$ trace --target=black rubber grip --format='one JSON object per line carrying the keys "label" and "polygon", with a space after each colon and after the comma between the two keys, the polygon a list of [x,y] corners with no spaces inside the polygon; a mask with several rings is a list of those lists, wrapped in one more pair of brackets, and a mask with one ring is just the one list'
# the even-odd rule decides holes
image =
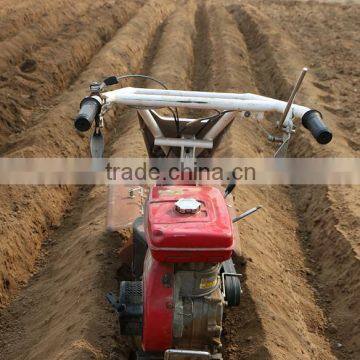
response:
{"label": "black rubber grip", "polygon": [[75,118],[74,125],[77,130],[84,132],[90,129],[92,124],[96,117],[100,112],[101,108],[101,104],[94,98],[92,97],[88,97],[83,99],[80,105],[80,110],[78,116]]}
{"label": "black rubber grip", "polygon": [[328,144],[332,139],[332,134],[331,132],[324,123],[322,119],[321,113],[316,110],[309,110],[303,115],[302,119],[302,123],[305,128],[309,130],[318,143],[323,144]]}

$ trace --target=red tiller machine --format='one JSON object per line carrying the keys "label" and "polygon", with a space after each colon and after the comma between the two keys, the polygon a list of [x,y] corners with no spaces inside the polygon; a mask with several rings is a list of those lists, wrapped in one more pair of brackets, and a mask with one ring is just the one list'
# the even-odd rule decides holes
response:
{"label": "red tiller machine", "polygon": [[[226,189],[197,182],[186,181],[182,183],[169,181],[151,186],[146,200],[141,202],[143,215],[136,218],[132,223],[133,233],[129,256],[132,278],[120,283],[119,297],[108,293],[107,298],[116,310],[119,316],[121,334],[133,337],[137,346],[133,356],[137,359],[222,359],[222,347],[221,340],[224,306],[236,306],[240,304],[241,289],[239,275],[236,271],[232,258],[238,237],[234,223],[256,211],[259,207],[251,209],[237,217],[231,214],[231,200],[228,196],[235,186],[235,181],[230,181]],[[243,118],[251,118],[252,113],[279,112],[281,117],[276,126],[281,136],[268,135],[268,139],[279,143],[275,156],[283,156],[286,152],[290,137],[295,131],[294,121],[299,118],[320,144],[331,142],[332,134],[324,124],[318,111],[294,104],[295,95],[306,73],[304,69],[287,103],[279,100],[252,94],[221,93],[169,90],[158,80],[150,78],[164,86],[164,90],[137,88],[122,88],[112,91],[104,92],[107,86],[118,84],[121,80],[137,75],[112,76],[99,83],[92,83],[90,96],[82,101],[79,115],[75,118],[75,127],[80,131],[87,131],[94,124],[95,129],[91,139],[91,153],[93,157],[102,157],[104,141],[101,131],[104,113],[115,103],[137,108],[139,121],[150,158],[165,159],[171,157],[192,167],[200,156],[210,156],[238,112]],[[125,186],[112,186],[109,214],[110,227],[115,228],[127,224],[118,217],[131,215],[140,187],[130,188],[128,194]],[[198,119],[179,118],[177,107],[209,110],[216,109],[216,115]],[[173,117],[162,116],[153,109],[169,108]]]}

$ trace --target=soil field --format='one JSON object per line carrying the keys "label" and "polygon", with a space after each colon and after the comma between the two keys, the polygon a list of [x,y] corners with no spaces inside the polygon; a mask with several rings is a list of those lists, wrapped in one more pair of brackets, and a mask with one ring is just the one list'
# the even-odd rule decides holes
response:
{"label": "soil field", "polygon": [[[360,5],[352,1],[219,0],[109,0],[97,1],[0,0],[0,157],[88,157],[88,138],[73,130],[73,119],[91,81],[113,74],[142,73],[158,78],[174,89],[182,89],[256,93],[286,100],[301,68],[307,66],[311,69],[296,101],[320,110],[334,134],[334,140],[327,146],[321,147],[301,127],[290,148],[292,157],[358,157],[360,149]],[[264,210],[238,224],[241,240],[241,251],[234,258],[243,278],[244,295],[241,306],[226,311],[223,335],[224,359],[360,359],[360,188],[355,186],[239,186],[235,191],[235,203],[239,212],[262,203]],[[102,186],[93,187],[47,186],[0,186],[0,359],[128,359],[133,345],[119,335],[116,317],[103,296],[108,291],[116,291],[119,279],[124,279],[118,252],[131,235],[127,228],[117,235],[105,232],[107,188]],[[107,156],[132,157],[147,156],[135,111],[117,107],[106,118]],[[254,121],[235,119],[216,152],[216,156],[237,157],[271,157],[274,149]],[[138,86],[151,85],[146,82],[133,82]]]}

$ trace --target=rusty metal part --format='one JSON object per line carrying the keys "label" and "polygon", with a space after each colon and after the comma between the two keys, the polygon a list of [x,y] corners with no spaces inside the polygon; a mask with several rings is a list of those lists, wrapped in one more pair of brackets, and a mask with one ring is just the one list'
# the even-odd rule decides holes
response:
{"label": "rusty metal part", "polygon": [[121,184],[117,185],[113,185],[109,186],[108,199],[107,229],[111,231],[119,231],[126,227],[132,226],[133,221],[142,214],[142,209],[144,197],[144,191],[140,191],[134,190],[134,186],[127,186]]}

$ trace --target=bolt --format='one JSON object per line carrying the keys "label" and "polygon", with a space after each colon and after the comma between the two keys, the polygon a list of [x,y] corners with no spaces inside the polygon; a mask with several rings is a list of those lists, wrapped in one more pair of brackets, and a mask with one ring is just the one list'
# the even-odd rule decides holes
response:
{"label": "bolt", "polygon": [[169,302],[166,303],[166,308],[169,309],[174,309],[175,307],[174,303],[169,301]]}

